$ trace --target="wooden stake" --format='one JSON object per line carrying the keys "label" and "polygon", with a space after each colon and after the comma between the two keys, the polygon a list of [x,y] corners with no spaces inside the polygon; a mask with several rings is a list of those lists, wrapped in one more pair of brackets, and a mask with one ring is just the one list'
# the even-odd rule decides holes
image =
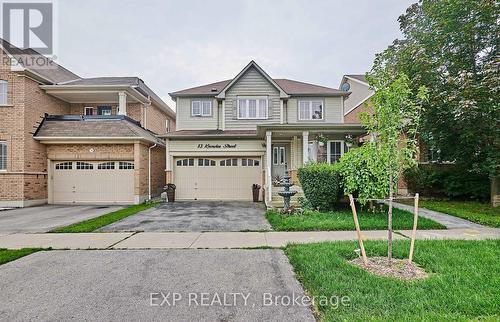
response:
{"label": "wooden stake", "polygon": [[359,244],[361,251],[363,261],[366,266],[368,263],[362,238],[359,224],[355,205],[353,197],[351,193],[349,196],[350,204],[352,211],[356,230]]}
{"label": "wooden stake", "polygon": [[413,262],[412,261],[414,249],[414,245],[416,236],[417,225],[418,219],[418,212],[419,198],[419,194],[417,193],[415,194],[414,205],[414,218],[412,234],[411,239],[409,257],[409,263]]}

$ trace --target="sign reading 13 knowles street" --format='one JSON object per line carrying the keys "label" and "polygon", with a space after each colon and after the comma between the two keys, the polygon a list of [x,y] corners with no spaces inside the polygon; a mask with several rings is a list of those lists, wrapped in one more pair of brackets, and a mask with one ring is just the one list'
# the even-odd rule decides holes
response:
{"label": "sign reading 13 knowles street", "polygon": [[237,144],[227,144],[229,143],[223,144],[212,144],[206,143],[208,144],[197,144],[197,148],[200,149],[221,149],[236,148],[237,146]]}

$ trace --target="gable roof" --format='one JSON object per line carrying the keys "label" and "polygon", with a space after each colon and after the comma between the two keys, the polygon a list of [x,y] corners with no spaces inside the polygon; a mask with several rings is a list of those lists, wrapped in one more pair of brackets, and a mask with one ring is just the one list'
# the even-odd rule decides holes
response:
{"label": "gable roof", "polygon": [[363,74],[349,74],[347,75],[343,75],[346,77],[355,80],[359,81],[367,85],[369,85],[365,75]]}
{"label": "gable roof", "polygon": [[282,88],[262,69],[259,65],[252,60],[247,66],[226,85],[220,92],[217,96],[217,98],[225,98],[225,94],[227,90],[239,80],[250,68],[254,68],[265,78],[278,90],[280,94],[280,98],[284,98],[288,97],[288,94],[284,92]]}
{"label": "gable roof", "polygon": [[300,95],[309,96],[314,95],[347,96],[349,93],[337,89],[289,79],[272,79],[252,60],[235,78],[186,89],[174,92],[169,94],[174,100],[176,97],[189,96],[206,96],[222,98],[221,93],[225,90],[229,89],[237,80],[240,77],[252,66],[257,66],[256,69],[262,73],[280,92],[284,92],[284,97],[288,97],[294,95]]}

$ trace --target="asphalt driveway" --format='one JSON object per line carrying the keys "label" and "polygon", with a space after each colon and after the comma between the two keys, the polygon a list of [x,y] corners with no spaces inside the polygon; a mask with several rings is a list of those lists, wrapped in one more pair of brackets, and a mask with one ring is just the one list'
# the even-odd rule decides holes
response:
{"label": "asphalt driveway", "polygon": [[[296,279],[287,258],[281,250],[224,250],[96,251],[84,250],[80,251],[56,251],[40,252],[0,266],[0,319],[7,321],[69,321],[232,321],[315,321],[307,302],[297,304],[287,300],[276,302],[276,296],[302,298],[304,291]],[[177,300],[173,302],[174,295]]]}
{"label": "asphalt driveway", "polygon": [[107,213],[123,208],[119,206],[95,206],[51,205],[45,205],[43,206],[29,207],[0,211],[0,233],[25,233],[46,232],[58,227],[64,226],[81,221],[100,216]]}
{"label": "asphalt driveway", "polygon": [[265,210],[265,206],[261,203],[230,201],[179,201],[181,202],[166,203],[154,208],[149,209],[102,228],[98,231],[104,231],[108,232],[115,231],[144,231],[148,232],[161,231],[253,231],[270,230],[271,226],[264,217]]}

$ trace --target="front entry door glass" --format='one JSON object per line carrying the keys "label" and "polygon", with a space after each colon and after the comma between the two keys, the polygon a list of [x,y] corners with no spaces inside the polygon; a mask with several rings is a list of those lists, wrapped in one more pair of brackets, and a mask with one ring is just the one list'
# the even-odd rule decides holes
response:
{"label": "front entry door glass", "polygon": [[272,171],[273,181],[277,181],[282,179],[284,177],[287,160],[286,149],[285,145],[275,145],[273,146],[272,159]]}

